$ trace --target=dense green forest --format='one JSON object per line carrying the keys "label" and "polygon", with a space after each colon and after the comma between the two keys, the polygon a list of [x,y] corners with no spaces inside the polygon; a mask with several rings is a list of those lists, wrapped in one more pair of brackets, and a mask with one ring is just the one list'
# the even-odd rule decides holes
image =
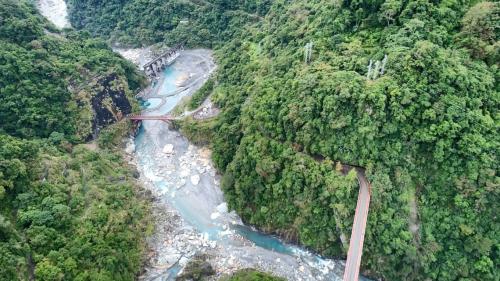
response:
{"label": "dense green forest", "polygon": [[269,8],[272,1],[268,0],[235,1],[231,0],[155,0],[151,1],[129,0],[68,0],[71,24],[76,28],[90,31],[94,35],[107,37],[114,43],[119,43],[134,46],[148,45],[153,43],[162,42],[169,44],[184,42],[190,46],[203,46],[210,47],[236,36],[242,36],[243,27],[248,23],[259,21]]}
{"label": "dense green forest", "polygon": [[[101,113],[96,112],[111,92],[122,97],[118,100],[128,105],[122,109],[132,110],[138,106],[129,97],[144,81],[133,66],[113,53],[104,41],[91,38],[89,34],[72,31],[61,33],[38,14],[31,1],[0,0],[0,280],[134,280],[142,264],[144,247],[143,235],[147,228],[148,209],[145,201],[138,196],[139,189],[133,171],[116,151],[79,143],[93,137],[92,127]],[[112,147],[117,135],[127,131],[129,125],[125,121],[110,128],[103,129],[102,135]],[[108,103],[114,114],[120,114],[120,105],[114,108]]]}
{"label": "dense green forest", "polygon": [[[187,125],[189,133],[210,131],[214,162],[224,175],[222,184],[228,202],[245,220],[267,231],[275,232],[329,256],[345,256],[348,247],[340,237],[349,237],[357,194],[355,175],[341,176],[339,163],[365,167],[372,186],[372,200],[366,233],[362,267],[364,274],[389,280],[498,280],[500,251],[498,152],[499,148],[499,94],[498,79],[500,6],[498,2],[478,1],[429,1],[425,0],[335,1],[237,1],[131,1],[74,1],[71,19],[75,26],[107,35],[128,44],[171,43],[186,40],[193,46],[213,46],[216,50],[219,66],[212,98],[223,111],[215,122]],[[258,14],[257,18],[226,17],[233,14],[243,15],[248,13]],[[305,52],[311,42],[310,55]]]}
{"label": "dense green forest", "polygon": [[[219,52],[219,85],[214,91],[214,99],[223,110],[213,142],[214,159],[219,169],[225,172],[223,186],[227,200],[246,220],[267,230],[285,234],[327,255],[345,255],[346,251],[338,237],[349,236],[357,192],[354,186],[333,176],[334,161],[365,167],[373,188],[362,265],[365,274],[387,280],[495,280],[499,277],[500,225],[497,218],[499,197],[498,158],[499,143],[498,38],[499,4],[490,2],[473,3],[452,1],[348,1],[340,2],[318,1],[276,1],[261,24],[247,29],[250,35],[234,39]],[[309,41],[313,44],[311,60],[305,61],[304,48]]]}
{"label": "dense green forest", "polygon": [[136,199],[139,188],[133,179],[131,171],[117,153],[106,151],[93,151],[82,145],[72,147],[70,154],[50,140],[24,140],[0,134],[0,204],[0,280],[27,280],[34,277],[38,280],[134,280],[142,264],[144,241],[137,237],[142,237],[146,227],[144,220],[147,208],[143,201]]}

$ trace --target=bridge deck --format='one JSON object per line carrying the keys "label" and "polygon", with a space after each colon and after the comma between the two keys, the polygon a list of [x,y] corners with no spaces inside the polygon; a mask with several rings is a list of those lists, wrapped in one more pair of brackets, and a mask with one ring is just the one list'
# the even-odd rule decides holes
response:
{"label": "bridge deck", "polygon": [[153,120],[170,121],[175,120],[175,118],[169,115],[157,116],[152,116],[136,115],[135,115],[127,117],[131,120],[137,121],[146,120]]}
{"label": "bridge deck", "polygon": [[352,231],[344,274],[343,281],[357,281],[359,277],[359,273],[361,260],[368,213],[369,210],[371,186],[366,177],[362,169],[357,168],[356,171],[358,175],[358,180],[360,188],[358,198]]}

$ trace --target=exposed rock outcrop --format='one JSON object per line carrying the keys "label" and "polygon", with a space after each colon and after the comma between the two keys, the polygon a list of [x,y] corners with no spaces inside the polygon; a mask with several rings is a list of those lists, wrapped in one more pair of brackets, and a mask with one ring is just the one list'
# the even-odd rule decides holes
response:
{"label": "exposed rock outcrop", "polygon": [[115,73],[111,73],[104,76],[91,79],[88,83],[79,89],[69,88],[76,96],[76,103],[78,107],[79,116],[78,120],[77,129],[78,134],[81,139],[88,141],[96,138],[100,131],[104,128],[122,119],[133,111],[132,99],[132,95],[128,89],[128,85],[126,81]]}
{"label": "exposed rock outcrop", "polygon": [[186,266],[181,274],[176,278],[177,281],[194,280],[204,280],[208,277],[213,275],[216,273],[211,264],[207,261],[207,257],[201,254],[197,254]]}
{"label": "exposed rock outcrop", "polygon": [[92,96],[91,102],[94,115],[92,130],[95,135],[104,127],[113,123],[121,119],[132,112],[132,106],[125,92],[126,87],[124,87],[123,83],[117,75],[113,73],[98,80],[97,85],[99,89],[93,97]]}

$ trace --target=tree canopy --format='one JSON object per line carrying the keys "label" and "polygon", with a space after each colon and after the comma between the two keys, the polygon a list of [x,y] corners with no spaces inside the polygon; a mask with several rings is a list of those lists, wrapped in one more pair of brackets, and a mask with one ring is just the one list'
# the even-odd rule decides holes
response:
{"label": "tree canopy", "polygon": [[70,12],[70,19],[75,28],[86,30],[97,36],[110,36],[111,42],[135,46],[142,46],[154,43],[163,42],[173,45],[180,42],[184,42],[190,46],[199,46],[210,47],[215,44],[222,43],[236,34],[239,34],[246,23],[258,21],[267,11],[272,1],[268,0],[235,1],[227,0],[196,0],[192,1],[174,0],[161,1],[123,0],[68,0]]}
{"label": "tree canopy", "polygon": [[82,144],[89,132],[86,123],[92,121],[93,114],[89,108],[90,100],[99,90],[88,85],[100,77],[116,76],[117,87],[123,90],[126,99],[144,81],[132,65],[113,53],[104,41],[90,38],[89,34],[72,31],[59,32],[40,16],[30,1],[0,0],[0,280],[10,281],[15,280],[134,280],[142,264],[145,240],[141,237],[147,230],[148,207],[139,192],[132,170],[119,154],[112,149],[103,150]]}

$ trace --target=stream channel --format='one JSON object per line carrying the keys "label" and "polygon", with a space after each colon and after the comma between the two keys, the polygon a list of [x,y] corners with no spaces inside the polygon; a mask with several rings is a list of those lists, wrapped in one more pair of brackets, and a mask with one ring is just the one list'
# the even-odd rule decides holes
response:
{"label": "stream channel", "polygon": [[[136,138],[129,141],[126,151],[140,172],[143,186],[153,194],[155,199],[152,205],[155,228],[153,235],[147,239],[151,249],[148,255],[148,263],[139,280],[174,280],[188,262],[196,255],[202,253],[215,270],[217,277],[244,268],[254,268],[274,274],[290,280],[342,280],[344,262],[323,258],[299,247],[285,243],[273,236],[263,234],[243,224],[236,213],[228,210],[220,186],[220,177],[212,165],[209,148],[195,146],[178,131],[170,129],[166,122],[149,120],[143,121]],[[167,114],[185,97],[191,95],[200,88],[216,68],[211,51],[200,49],[183,51],[177,60],[162,72],[159,79],[148,88],[146,96],[147,102],[142,114],[149,115],[158,115]],[[63,0],[38,0],[38,7],[43,15],[53,22],[59,28],[68,27],[65,4]],[[140,67],[151,57],[150,47],[140,49],[116,49],[120,54]]]}

